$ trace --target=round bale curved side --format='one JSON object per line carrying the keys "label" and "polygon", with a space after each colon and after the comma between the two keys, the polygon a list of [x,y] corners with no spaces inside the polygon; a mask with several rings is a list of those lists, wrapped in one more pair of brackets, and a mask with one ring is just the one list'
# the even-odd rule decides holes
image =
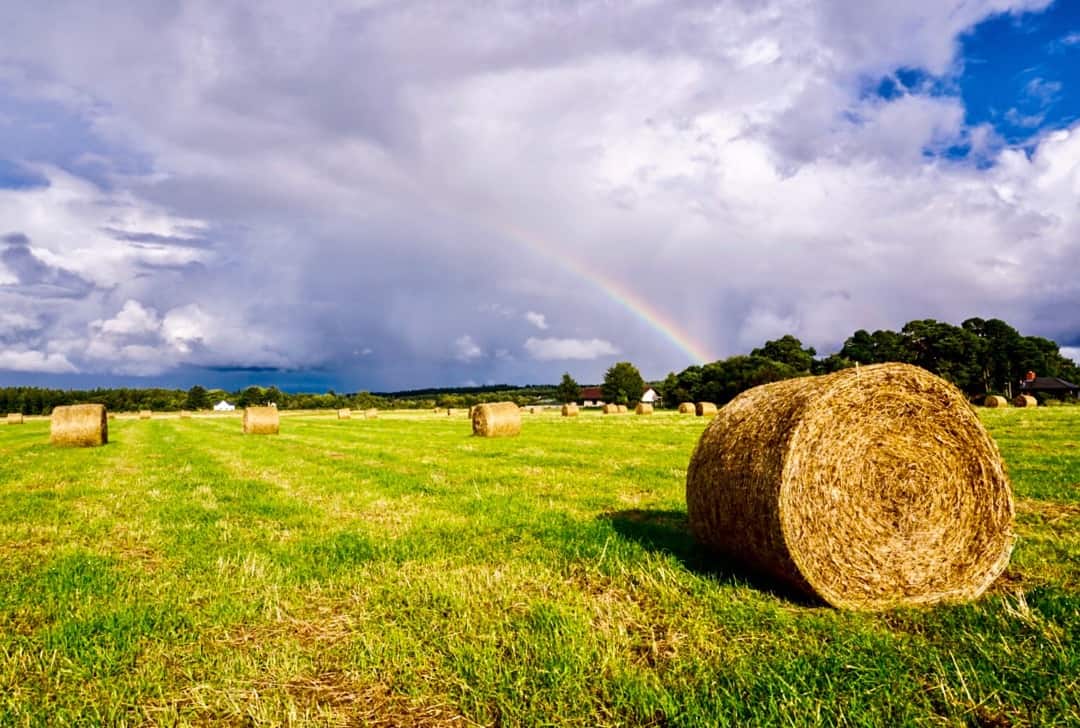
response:
{"label": "round bale curved side", "polygon": [[635,415],[652,415],[654,411],[654,408],[652,404],[641,402],[639,402],[635,409]]}
{"label": "round bale curved side", "polygon": [[602,413],[606,415],[611,414],[619,414],[619,409],[618,405],[614,404],[605,404],[602,409]]}
{"label": "round bale curved side", "polygon": [[378,419],[378,410],[375,408],[368,408],[364,414],[366,419]]}
{"label": "round bale curved side", "polygon": [[687,471],[687,501],[690,526],[695,538],[717,552],[836,607],[867,610],[973,599],[981,594],[1007,566],[1013,545],[1013,504],[1011,490],[998,449],[959,389],[923,369],[904,364],[882,364],[764,385],[744,392],[721,410],[700,438]]}
{"label": "round bale curved side", "polygon": [[577,405],[568,403],[563,405],[561,409],[561,415],[564,417],[576,417],[579,413],[579,409]]}
{"label": "round bale curved side", "polygon": [[245,408],[243,415],[243,434],[258,434],[262,435],[273,434],[279,434],[279,414],[276,407],[264,406]]}
{"label": "round bale curved side", "polygon": [[139,420],[147,420],[152,418],[152,410],[140,410],[138,416]]}
{"label": "round bale curved side", "polygon": [[501,402],[479,405],[475,407],[472,419],[472,428],[474,436],[487,437],[517,436],[521,430],[521,415],[520,408],[514,402]]}
{"label": "round bale curved side", "polygon": [[190,419],[192,416],[191,412],[186,410],[181,410],[179,414],[179,418],[182,419]]}
{"label": "round bale curved side", "polygon": [[6,419],[7,424],[11,425],[20,424],[24,424],[24,416],[20,413],[8,413]]}
{"label": "round bale curved side", "polygon": [[351,411],[347,409],[339,409],[337,412],[337,420],[347,420],[351,419]]}
{"label": "round bale curved side", "polygon": [[52,445],[84,447],[105,445],[108,441],[108,418],[105,406],[101,404],[81,404],[54,407],[50,420],[50,441]]}
{"label": "round bale curved side", "polygon": [[713,403],[709,402],[697,402],[695,408],[696,416],[712,416],[716,414],[718,410],[717,406]]}
{"label": "round bale curved side", "polygon": [[684,402],[679,405],[678,410],[678,414],[691,414],[691,415],[696,413],[696,408],[694,404],[689,402]]}
{"label": "round bale curved side", "polygon": [[622,413],[624,414],[629,412],[628,406],[620,404],[620,405],[616,406],[618,407],[618,413]]}
{"label": "round bale curved side", "polygon": [[1014,406],[1022,408],[1033,407],[1038,407],[1038,402],[1036,398],[1030,395],[1023,394],[1016,397],[1013,402]]}
{"label": "round bale curved side", "polygon": [[1004,396],[996,395],[988,395],[984,398],[983,405],[988,408],[1000,408],[1008,406],[1008,401]]}

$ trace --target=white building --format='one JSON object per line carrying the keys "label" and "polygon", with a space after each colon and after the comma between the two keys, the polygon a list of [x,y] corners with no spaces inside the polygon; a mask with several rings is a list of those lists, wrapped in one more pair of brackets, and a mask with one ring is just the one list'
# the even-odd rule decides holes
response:
{"label": "white building", "polygon": [[224,400],[223,400],[213,406],[213,411],[235,411],[235,406],[231,404]]}
{"label": "white building", "polygon": [[652,388],[647,388],[641,396],[640,401],[649,404],[655,404],[660,399],[660,395]]}

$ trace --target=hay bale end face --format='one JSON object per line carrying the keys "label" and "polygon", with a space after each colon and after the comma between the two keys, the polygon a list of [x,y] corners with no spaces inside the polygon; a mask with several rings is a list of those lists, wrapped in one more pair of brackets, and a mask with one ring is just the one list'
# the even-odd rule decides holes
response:
{"label": "hay bale end face", "polygon": [[654,411],[654,408],[652,404],[641,402],[636,406],[635,411],[635,415],[652,415]]}
{"label": "hay bale end face", "polygon": [[718,412],[718,408],[714,403],[708,402],[698,402],[695,406],[695,411],[697,416],[713,416]]}
{"label": "hay bale end face", "polygon": [[475,407],[472,419],[472,428],[474,436],[489,437],[517,436],[521,430],[521,415],[519,407],[514,402],[503,402],[499,403],[483,404]]}
{"label": "hay bale end face", "polygon": [[138,416],[140,420],[151,419],[152,415],[151,410],[141,410]]}
{"label": "hay bale end face", "polygon": [[1038,402],[1036,398],[1030,395],[1018,395],[1013,402],[1014,406],[1022,408],[1033,407],[1038,407]]}
{"label": "hay bale end face", "polygon": [[605,404],[602,409],[602,413],[606,415],[611,414],[619,414],[619,406],[615,404]]}
{"label": "hay bale end face", "polygon": [[984,399],[983,406],[990,408],[999,408],[1008,406],[1008,401],[1004,396],[996,395],[987,395]]}
{"label": "hay bale end face", "polygon": [[11,425],[20,424],[24,424],[24,416],[20,413],[8,413],[6,419],[7,424]]}
{"label": "hay bale end face", "polygon": [[679,414],[691,414],[691,415],[696,413],[696,408],[694,404],[689,402],[684,402],[679,405],[678,410]]}
{"label": "hay bale end face", "polygon": [[351,419],[351,411],[347,409],[341,409],[337,411],[337,419],[344,420]]}
{"label": "hay bale end face", "polygon": [[50,418],[50,441],[52,445],[84,447],[105,445],[108,441],[108,419],[105,406],[101,404],[83,404],[55,407]]}
{"label": "hay bale end face", "polygon": [[967,600],[979,596],[1007,566],[1013,545],[1013,505],[1010,487],[998,449],[959,390],[925,370],[905,364],[882,364],[764,385],[744,392],[722,409],[700,438],[687,471],[687,501],[690,526],[695,538],[719,554],[771,576],[836,607],[867,610]]}
{"label": "hay bale end face", "polygon": [[575,404],[564,404],[561,409],[561,415],[564,417],[574,417],[578,416],[579,412],[579,407]]}
{"label": "hay bale end face", "polygon": [[258,407],[246,407],[243,414],[243,434],[279,434],[279,414],[276,407],[262,406]]}

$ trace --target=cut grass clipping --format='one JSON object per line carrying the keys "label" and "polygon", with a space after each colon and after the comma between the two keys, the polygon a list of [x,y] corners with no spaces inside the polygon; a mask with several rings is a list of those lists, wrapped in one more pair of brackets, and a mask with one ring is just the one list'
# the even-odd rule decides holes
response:
{"label": "cut grass clipping", "polygon": [[640,415],[649,415],[653,414],[654,410],[653,405],[647,403],[641,402],[636,406],[635,410],[635,414]]}
{"label": "cut grass clipping", "polygon": [[101,404],[79,404],[81,405],[59,406],[54,408],[50,419],[50,442],[54,445],[84,447],[105,445],[108,441],[108,420],[105,406]]}
{"label": "cut grass clipping", "polygon": [[900,606],[976,599],[1007,566],[1013,543],[1013,506],[1011,490],[998,449],[959,390],[925,370],[907,364],[884,364],[763,385],[744,392],[722,409],[700,438],[687,472],[687,501],[691,532],[701,542],[727,558],[774,577],[804,593],[840,608],[877,610]]}
{"label": "cut grass clipping", "polygon": [[561,415],[564,417],[577,417],[579,414],[579,407],[575,404],[563,404],[561,411]]}
{"label": "cut grass clipping", "polygon": [[474,436],[489,437],[517,436],[521,430],[521,416],[519,407],[514,402],[503,402],[499,403],[483,404],[474,407],[472,419],[472,428]]}
{"label": "cut grass clipping", "polygon": [[708,402],[698,402],[696,405],[696,416],[714,416],[717,412],[717,407],[714,403]]}
{"label": "cut grass clipping", "polygon": [[1023,408],[1028,407],[1037,407],[1038,403],[1035,397],[1028,395],[1018,395],[1013,401],[1014,406]]}
{"label": "cut grass clipping", "polygon": [[279,415],[276,407],[263,406],[259,407],[246,407],[243,416],[243,434],[279,434]]}
{"label": "cut grass clipping", "polygon": [[1008,406],[1008,401],[1004,396],[996,395],[987,395],[984,399],[983,405],[989,408],[1000,408]]}

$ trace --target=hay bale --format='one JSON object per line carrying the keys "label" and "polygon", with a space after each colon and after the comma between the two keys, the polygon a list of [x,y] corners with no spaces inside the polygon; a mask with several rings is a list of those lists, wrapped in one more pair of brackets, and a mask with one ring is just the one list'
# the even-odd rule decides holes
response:
{"label": "hay bale", "polygon": [[635,415],[649,415],[653,414],[654,410],[653,405],[643,402],[639,402],[635,409]]}
{"label": "hay bale", "polygon": [[695,408],[696,416],[712,416],[718,413],[718,409],[714,403],[709,402],[697,402]]}
{"label": "hay bale", "polygon": [[561,409],[561,415],[564,417],[576,417],[579,413],[579,409],[577,405],[568,403],[563,405]]}
{"label": "hay bale", "polygon": [[245,407],[243,415],[243,434],[279,434],[279,414],[276,407],[266,406]]}
{"label": "hay bale", "polygon": [[983,403],[984,407],[993,408],[1007,407],[1008,401],[1004,396],[996,395],[987,395],[984,399]]}
{"label": "hay bale", "polygon": [[187,419],[191,418],[192,415],[190,411],[182,410],[181,410],[179,414],[180,419]]}
{"label": "hay bale", "polygon": [[53,409],[50,421],[50,441],[52,445],[85,447],[105,445],[108,441],[108,419],[105,406],[101,404],[82,404],[67,406],[58,406]]}
{"label": "hay bale", "polygon": [[541,406],[532,406],[528,408],[530,414],[541,414],[545,409]]}
{"label": "hay bale", "polygon": [[451,408],[447,408],[447,415],[450,416],[454,416],[455,414],[455,409]]}
{"label": "hay bale", "polygon": [[378,410],[375,408],[368,408],[364,413],[365,419],[377,419],[378,415]]}
{"label": "hay bale", "polygon": [[151,419],[152,415],[151,410],[140,410],[138,416],[139,420],[146,420]]}
{"label": "hay bale", "polygon": [[1030,395],[1018,395],[1013,401],[1014,406],[1022,408],[1031,407],[1037,407],[1038,405],[1036,398]]}
{"label": "hay bale", "polygon": [[1013,505],[1010,487],[998,449],[959,390],[925,370],[907,364],[884,364],[768,384],[746,391],[722,409],[703,434],[689,463],[686,502],[693,536],[719,554],[774,577],[836,607],[868,610],[971,599],[981,594],[1007,566],[1013,543]]}
{"label": "hay bale", "polygon": [[8,413],[6,419],[7,424],[12,425],[20,424],[24,424],[24,416],[20,413]]}
{"label": "hay bale", "polygon": [[602,409],[602,413],[606,415],[611,414],[619,414],[619,406],[615,404],[605,404]]}
{"label": "hay bale", "polygon": [[620,404],[619,406],[618,404],[618,413],[622,413],[624,414],[629,412],[628,406]]}
{"label": "hay bale", "polygon": [[351,419],[351,411],[347,409],[339,409],[337,412],[337,419],[342,420],[346,420]]}
{"label": "hay bale", "polygon": [[679,405],[678,410],[678,414],[696,414],[696,408],[694,404],[689,402],[684,402]]}
{"label": "hay bale", "polygon": [[472,427],[474,436],[488,437],[515,436],[521,432],[521,416],[519,407],[514,402],[499,402],[501,403],[483,404],[475,407],[472,419]]}

